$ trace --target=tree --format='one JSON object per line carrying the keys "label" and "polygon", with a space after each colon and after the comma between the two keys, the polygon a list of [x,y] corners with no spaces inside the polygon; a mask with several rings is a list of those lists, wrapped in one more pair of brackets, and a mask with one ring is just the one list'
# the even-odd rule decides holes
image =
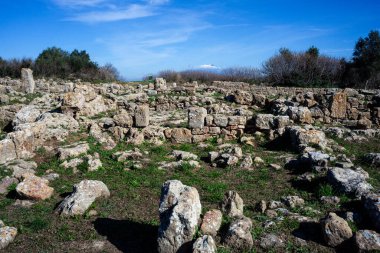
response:
{"label": "tree", "polygon": [[354,68],[350,71],[355,72],[359,78],[358,82],[359,81],[367,85],[379,85],[380,81],[379,77],[380,73],[380,36],[379,31],[370,31],[367,37],[363,38],[359,38],[355,46],[351,68]]}
{"label": "tree", "polygon": [[87,69],[96,69],[97,67],[97,65],[93,62],[91,60],[89,55],[85,50],[81,51],[79,51],[76,49],[72,51],[69,58],[70,66],[72,72],[77,73]]}
{"label": "tree", "polygon": [[70,61],[70,56],[68,52],[56,47],[52,47],[44,50],[37,58],[35,64],[35,68],[37,75],[51,77],[65,77],[71,72]]}

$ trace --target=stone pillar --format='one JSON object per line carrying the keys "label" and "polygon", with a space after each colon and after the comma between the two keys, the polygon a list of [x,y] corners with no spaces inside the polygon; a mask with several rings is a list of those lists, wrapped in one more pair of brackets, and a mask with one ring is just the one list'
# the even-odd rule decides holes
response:
{"label": "stone pillar", "polygon": [[207,115],[207,111],[205,108],[199,107],[193,107],[189,109],[188,116],[188,120],[189,128],[193,129],[194,128],[203,128],[204,126],[205,119]]}
{"label": "stone pillar", "polygon": [[33,78],[33,72],[31,69],[27,68],[23,68],[21,71],[21,76],[23,88],[23,91],[27,93],[34,93],[35,86],[35,82]]}
{"label": "stone pillar", "polygon": [[149,106],[147,105],[139,105],[141,106],[137,106],[135,113],[135,126],[138,127],[145,127],[149,125]]}

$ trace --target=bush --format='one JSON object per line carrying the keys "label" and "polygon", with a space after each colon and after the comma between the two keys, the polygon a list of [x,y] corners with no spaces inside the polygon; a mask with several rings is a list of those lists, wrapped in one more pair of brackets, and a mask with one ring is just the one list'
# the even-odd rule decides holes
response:
{"label": "bush", "polygon": [[99,67],[97,63],[93,62],[90,58],[89,54],[85,51],[74,50],[70,53],[54,46],[46,49],[40,53],[35,62],[32,59],[26,58],[20,60],[16,59],[6,60],[0,58],[0,77],[8,76],[14,78],[20,78],[21,74],[21,68],[32,68],[34,71],[34,75],[38,77],[52,77],[70,79],[75,79],[79,78],[83,80],[92,81],[111,81],[118,80],[120,76],[116,68],[110,64]]}
{"label": "bush", "polygon": [[297,86],[309,86],[307,87],[316,86],[318,87],[323,86],[332,86],[340,83],[342,74],[344,70],[345,64],[344,60],[323,55],[319,55],[319,49],[312,47],[305,52],[293,52],[285,48],[280,49],[278,54],[272,57],[264,63],[263,68],[264,73],[268,82],[273,83],[274,85]]}

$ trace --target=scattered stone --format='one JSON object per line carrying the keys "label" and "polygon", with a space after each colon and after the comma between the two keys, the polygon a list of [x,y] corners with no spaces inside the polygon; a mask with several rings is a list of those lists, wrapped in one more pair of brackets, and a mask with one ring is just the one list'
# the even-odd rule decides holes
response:
{"label": "scattered stone", "polygon": [[329,169],[327,173],[327,178],[328,182],[332,184],[335,188],[344,193],[348,194],[352,194],[359,197],[371,191],[374,188],[370,184],[366,182],[367,176],[366,172],[359,170],[346,169],[335,167]]}
{"label": "scattered stone", "polygon": [[378,193],[370,193],[362,196],[362,203],[363,201],[364,208],[367,214],[371,220],[376,230],[380,230],[380,194]]}
{"label": "scattered stone", "polygon": [[172,180],[164,183],[161,190],[161,194],[159,211],[160,215],[160,225],[158,235],[158,253],[165,253],[186,252],[191,249],[191,242],[196,232],[197,227],[201,212],[201,205],[198,192],[195,188],[184,185],[179,180]]}
{"label": "scattered stone", "polygon": [[380,234],[374,231],[370,230],[360,230],[356,232],[354,237],[355,239],[356,246],[358,247],[360,251],[366,251],[364,252],[371,251],[380,251]]}
{"label": "scattered stone", "polygon": [[32,200],[44,200],[50,198],[54,191],[54,189],[53,188],[48,186],[49,182],[47,179],[44,179],[30,174],[26,174],[23,181],[17,185],[16,190],[18,194],[22,197]]}
{"label": "scattered stone", "polygon": [[0,183],[0,194],[4,194],[8,193],[8,189],[11,185],[18,184],[19,182],[16,178],[7,176],[3,178]]}
{"label": "scattered stone", "polygon": [[205,213],[202,223],[201,228],[200,228],[203,234],[207,235],[216,236],[220,228],[222,221],[222,215],[221,211],[217,210],[216,208]]}
{"label": "scattered stone", "polygon": [[196,240],[193,245],[193,253],[215,253],[217,252],[217,248],[214,240],[211,236],[207,235],[204,235]]}
{"label": "scattered stone", "polygon": [[336,196],[322,196],[320,199],[323,204],[334,205],[339,204],[340,202],[340,198]]}
{"label": "scattered stone", "polygon": [[370,153],[366,155],[365,158],[369,163],[377,167],[380,167],[380,153]]}
{"label": "scattered stone", "polygon": [[73,186],[73,192],[62,201],[57,207],[56,212],[61,215],[70,216],[81,215],[85,213],[85,212],[97,198],[102,197],[106,198],[110,196],[110,193],[107,187],[103,182],[95,180],[84,180],[79,183]]}
{"label": "scattered stone", "polygon": [[253,240],[251,232],[252,226],[252,220],[244,216],[237,216],[231,223],[226,234],[224,241],[225,244],[236,252],[243,252],[251,250],[253,246]]}
{"label": "scattered stone", "polygon": [[260,240],[260,246],[264,249],[266,250],[276,248],[281,248],[285,247],[285,244],[283,240],[278,236],[274,234],[270,233],[271,234],[265,234]]}
{"label": "scattered stone", "polygon": [[5,226],[5,224],[0,219],[0,250],[3,249],[5,249],[15,238],[17,234],[17,229],[14,227]]}
{"label": "scattered stone", "polygon": [[352,231],[347,222],[342,218],[338,216],[334,213],[329,213],[325,218],[321,220],[321,222],[322,232],[326,243],[330,246],[335,247],[339,245],[343,242],[351,238],[352,236]]}
{"label": "scattered stone", "polygon": [[222,210],[224,214],[228,215],[230,217],[240,216],[243,215],[243,209],[244,205],[242,199],[237,192],[233,191],[229,191],[225,193],[223,200],[220,205]]}
{"label": "scattered stone", "polygon": [[78,143],[66,146],[65,146],[58,148],[58,155],[60,160],[65,160],[71,157],[79,156],[79,155],[87,153],[87,152],[90,148],[88,144],[86,143]]}
{"label": "scattered stone", "polygon": [[291,208],[299,207],[304,205],[305,201],[301,198],[298,196],[285,196],[287,197],[282,197],[281,200],[285,205]]}
{"label": "scattered stone", "polygon": [[88,171],[95,171],[102,167],[102,163],[101,161],[98,153],[94,153],[93,155],[88,155],[87,157],[88,167]]}

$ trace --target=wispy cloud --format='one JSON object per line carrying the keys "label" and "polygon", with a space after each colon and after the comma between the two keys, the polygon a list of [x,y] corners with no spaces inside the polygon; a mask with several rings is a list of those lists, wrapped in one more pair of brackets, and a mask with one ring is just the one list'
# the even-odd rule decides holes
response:
{"label": "wispy cloud", "polygon": [[212,64],[204,64],[197,67],[197,68],[202,69],[213,70],[218,69],[220,68]]}
{"label": "wispy cloud", "polygon": [[67,20],[84,22],[89,23],[108,22],[125,20],[132,19],[141,18],[155,15],[153,9],[149,6],[133,4],[123,9],[115,10],[101,11],[87,12],[78,14],[74,16],[68,18]]}
{"label": "wispy cloud", "polygon": [[164,5],[170,2],[170,0],[139,0],[125,2],[117,0],[51,0],[56,4],[62,7],[69,9],[68,17],[63,20],[69,21],[76,21],[86,23],[94,23],[111,22],[141,18],[157,15],[161,5]]}

